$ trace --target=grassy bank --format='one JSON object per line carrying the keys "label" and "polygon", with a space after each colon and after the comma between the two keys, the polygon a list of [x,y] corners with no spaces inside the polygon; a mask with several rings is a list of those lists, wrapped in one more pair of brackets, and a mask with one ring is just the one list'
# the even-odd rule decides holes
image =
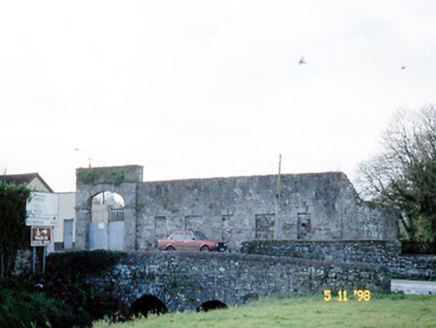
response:
{"label": "grassy bank", "polygon": [[436,295],[416,295],[388,294],[387,295],[373,296],[369,302],[361,301],[351,297],[347,302],[338,302],[336,298],[329,302],[325,302],[321,296],[298,297],[281,299],[273,298],[266,298],[248,305],[221,310],[199,313],[194,312],[174,313],[158,316],[153,315],[148,318],[111,326],[107,323],[102,321],[95,324],[95,328],[111,327],[152,328],[167,327],[235,327],[241,328],[246,327],[265,327],[269,328],[278,327],[436,327]]}

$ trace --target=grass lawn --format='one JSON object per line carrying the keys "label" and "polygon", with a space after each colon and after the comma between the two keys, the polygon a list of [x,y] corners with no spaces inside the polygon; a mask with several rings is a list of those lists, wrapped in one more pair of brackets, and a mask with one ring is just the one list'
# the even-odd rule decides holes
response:
{"label": "grass lawn", "polygon": [[122,324],[112,325],[102,321],[95,324],[95,328],[112,327],[152,328],[167,327],[221,327],[225,328],[262,327],[270,328],[277,327],[436,327],[436,295],[419,295],[386,294],[382,295],[372,295],[370,302],[358,301],[356,297],[351,296],[347,302],[338,302],[337,297],[333,298],[330,302],[325,302],[322,296],[298,296],[291,298],[265,298],[244,306],[232,307],[228,309],[197,313],[195,312],[174,313],[158,316],[152,315],[145,319],[140,319]]}

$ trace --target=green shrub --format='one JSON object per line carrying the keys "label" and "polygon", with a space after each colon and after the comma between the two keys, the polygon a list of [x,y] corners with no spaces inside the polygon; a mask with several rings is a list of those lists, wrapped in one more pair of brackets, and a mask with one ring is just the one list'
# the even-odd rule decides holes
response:
{"label": "green shrub", "polygon": [[98,275],[113,268],[120,260],[124,253],[99,250],[93,251],[84,251],[50,254],[47,261],[47,278],[45,289],[47,294],[61,303],[61,308],[63,327],[79,326],[82,327],[90,327],[93,321],[104,318],[106,316],[112,317],[121,312],[121,305],[108,294],[96,290],[92,285],[88,283],[86,278]]}
{"label": "green shrub", "polygon": [[[124,314],[121,305],[107,293],[97,290],[87,281],[87,277],[94,276],[113,268],[124,254],[120,252],[96,251],[82,251],[84,252],[59,253],[49,255],[47,263],[47,275],[38,281],[22,279],[6,279],[0,280],[0,327],[4,328],[13,327],[50,327],[54,328],[77,327],[91,327],[93,321],[106,317],[123,319],[128,313]],[[39,287],[35,287],[38,283]]]}
{"label": "green shrub", "polygon": [[0,278],[6,277],[10,276],[13,271],[17,252],[28,247],[30,230],[25,224],[26,212],[26,202],[30,195],[30,191],[23,185],[18,185],[0,180],[0,226],[2,227],[0,230]]}
{"label": "green shrub", "polygon": [[56,301],[47,297],[42,291],[37,291],[33,284],[26,282],[8,279],[9,280],[2,280],[0,284],[0,327],[7,328],[26,327],[53,327],[52,323],[59,321],[60,315],[60,310]]}
{"label": "green shrub", "polygon": [[424,241],[403,241],[401,242],[402,246],[402,254],[436,254],[436,242]]}
{"label": "green shrub", "polygon": [[59,320],[59,326],[56,321],[52,327],[91,327],[93,321],[104,318],[106,316],[110,316],[118,310],[118,302],[105,293],[96,291],[93,287],[83,282],[75,281],[56,280],[47,282],[44,288],[47,295],[58,302],[58,306],[60,310]]}

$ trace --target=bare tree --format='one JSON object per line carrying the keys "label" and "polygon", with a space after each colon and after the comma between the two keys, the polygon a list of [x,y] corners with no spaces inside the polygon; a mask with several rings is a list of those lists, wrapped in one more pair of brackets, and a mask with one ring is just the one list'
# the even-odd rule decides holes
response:
{"label": "bare tree", "polygon": [[357,183],[361,191],[362,197],[382,206],[387,206],[394,210],[405,229],[410,239],[414,240],[422,238],[423,226],[429,226],[434,240],[436,235],[436,109],[433,105],[416,112],[401,110],[396,112],[382,137],[383,151],[369,160],[359,165]]}

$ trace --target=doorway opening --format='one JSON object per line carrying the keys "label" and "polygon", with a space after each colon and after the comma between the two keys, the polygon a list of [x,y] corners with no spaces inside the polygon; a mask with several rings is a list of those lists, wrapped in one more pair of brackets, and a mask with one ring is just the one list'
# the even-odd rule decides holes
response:
{"label": "doorway opening", "polygon": [[120,250],[124,250],[124,200],[122,196],[116,193],[109,191],[104,191],[91,198],[91,219],[89,231],[89,235],[90,249],[99,249]]}

